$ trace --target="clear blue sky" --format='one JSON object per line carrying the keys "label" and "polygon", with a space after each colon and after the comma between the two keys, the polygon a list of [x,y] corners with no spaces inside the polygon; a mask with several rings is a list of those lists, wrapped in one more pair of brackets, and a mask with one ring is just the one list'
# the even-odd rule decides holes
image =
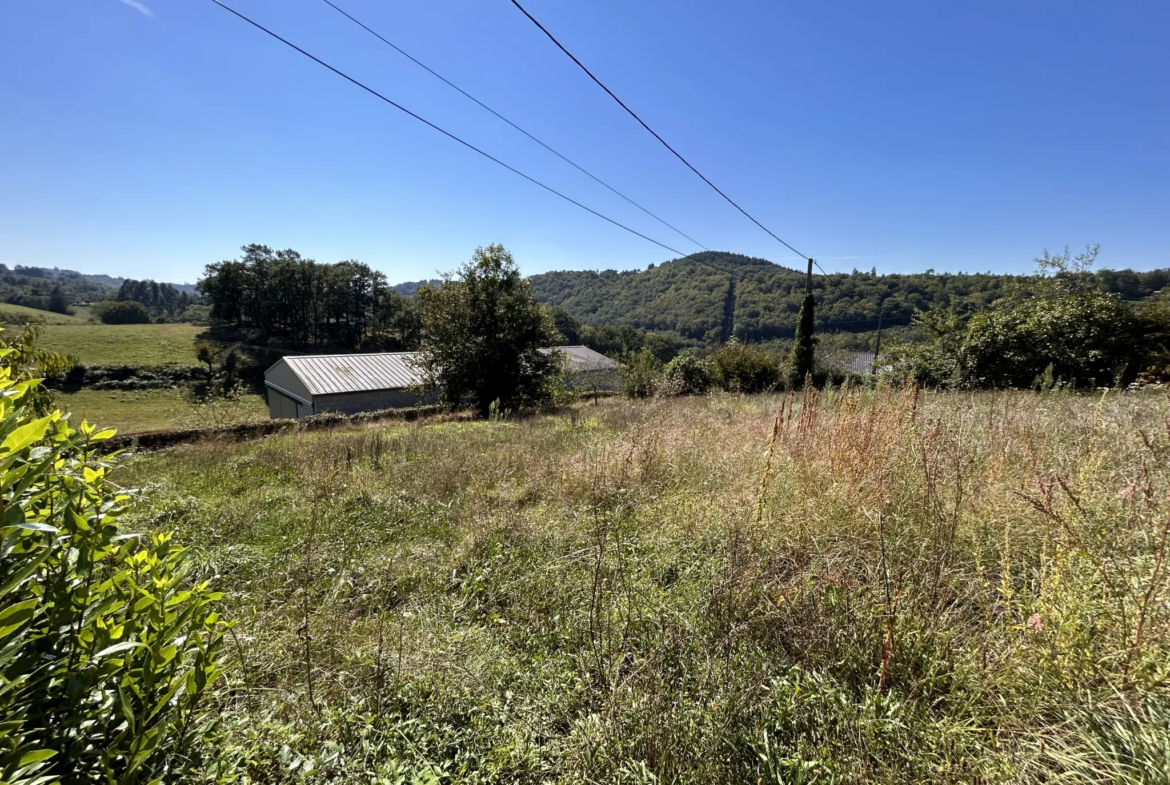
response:
{"label": "clear blue sky", "polygon": [[[1103,266],[1147,269],[1170,264],[1170,3],[1153,0],[836,1],[694,0],[527,0],[525,6],[672,144],[768,227],[830,269],[1025,271],[1041,250],[1101,242]],[[467,259],[475,246],[502,241],[528,274],[553,269],[639,268],[672,256],[557,199],[370,97],[204,0],[3,0],[0,14],[0,262],[192,282],[208,262],[234,257],[246,242],[293,248],[321,261],[359,258],[399,281],[430,277]],[[507,0],[335,0],[398,45],[709,247],[794,263],[785,251],[689,173],[553,47]],[[579,200],[685,252],[695,248],[453,92],[317,0],[229,0],[235,7],[424,116]]]}

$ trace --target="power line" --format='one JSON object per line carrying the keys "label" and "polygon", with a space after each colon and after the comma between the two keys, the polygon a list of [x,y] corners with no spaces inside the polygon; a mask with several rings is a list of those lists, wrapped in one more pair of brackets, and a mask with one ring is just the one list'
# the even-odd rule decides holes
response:
{"label": "power line", "polygon": [[326,4],[379,40],[465,97],[595,181],[654,219],[700,248],[708,250],[705,246],[618,190],[570,159],[546,143],[481,101],[405,51],[347,12],[330,0],[321,0]]}
{"label": "power line", "polygon": [[[347,74],[334,67],[227,5],[219,0],[211,0],[217,5],[313,61],[433,129],[551,193],[610,223],[671,252],[682,258],[688,258],[692,256],[652,238],[598,212],[526,174],[418,115]],[[705,261],[694,259],[694,261],[731,276],[738,276],[735,272]],[[688,237],[680,231],[679,233],[706,251],[706,247]]]}
{"label": "power line", "polygon": [[766,227],[729,197],[669,144],[620,99],[562,44],[534,17],[516,0],[511,0],[512,4],[516,7],[566,55],[647,131],[702,180],[735,208],[772,237],[802,259],[809,259]]}
{"label": "power line", "polygon": [[683,252],[648,236],[592,209],[502,161],[488,153],[404,107],[361,82],[306,51],[227,5],[219,0],[212,0],[215,4],[320,65],[429,127],[545,190],[611,224],[680,256],[687,256]]}
{"label": "power line", "polygon": [[[530,176],[420,116],[284,38],[219,0],[212,0],[215,4],[325,68],[415,119],[506,169],[568,202],[624,230],[673,253],[682,258],[691,258],[694,254],[688,254],[650,237],[592,209]],[[694,262],[707,266],[729,276],[743,278],[740,274],[706,261],[692,258]],[[692,239],[695,244],[710,253],[720,253],[711,251]],[[681,236],[688,237],[680,231]]]}

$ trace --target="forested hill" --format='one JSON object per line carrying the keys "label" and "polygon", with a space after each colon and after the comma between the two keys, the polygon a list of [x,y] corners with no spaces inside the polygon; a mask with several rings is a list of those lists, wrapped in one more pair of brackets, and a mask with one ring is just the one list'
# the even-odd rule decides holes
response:
{"label": "forested hill", "polygon": [[[753,341],[792,336],[804,292],[805,273],[756,258],[720,252],[705,252],[637,271],[568,271],[539,274],[530,278],[533,293],[541,303],[561,306],[586,325],[627,325],[646,330],[676,333],[690,339],[720,340],[732,336]],[[855,271],[849,274],[814,275],[813,284],[818,303],[817,320],[822,329],[857,332],[875,329],[880,305],[887,326],[909,323],[913,311],[964,300],[979,308],[1001,297],[1016,278],[1008,275],[927,272],[909,275],[884,275]],[[1101,286],[1131,300],[1147,297],[1170,283],[1170,268],[1146,272],[1100,270],[1093,274]],[[738,274],[734,278],[701,262],[707,262]]]}

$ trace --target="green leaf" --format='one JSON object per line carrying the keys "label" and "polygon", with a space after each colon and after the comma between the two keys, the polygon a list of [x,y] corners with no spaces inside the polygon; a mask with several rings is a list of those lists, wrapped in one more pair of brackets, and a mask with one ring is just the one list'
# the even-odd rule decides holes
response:
{"label": "green leaf", "polygon": [[0,452],[15,453],[23,449],[29,445],[42,439],[52,420],[51,415],[20,426],[10,433],[0,445]]}
{"label": "green leaf", "polygon": [[20,768],[30,764],[48,760],[57,754],[55,750],[42,749],[29,752],[22,756],[18,765]]}
{"label": "green leaf", "polygon": [[113,654],[135,648],[145,648],[145,645],[136,641],[125,641],[105,648],[93,655],[93,660],[98,660]]}
{"label": "green leaf", "polygon": [[0,637],[5,636],[30,620],[36,613],[39,600],[33,599],[9,606],[0,611]]}
{"label": "green leaf", "polygon": [[147,718],[147,722],[151,721],[171,700],[179,688],[183,687],[186,680],[182,678],[174,679],[174,683],[157,703]]}
{"label": "green leaf", "polygon": [[119,687],[117,691],[123,716],[126,721],[131,734],[134,734],[136,725],[134,712],[130,702],[123,690]]}
{"label": "green leaf", "polygon": [[57,535],[59,532],[57,528],[48,524],[32,522],[16,523],[15,525],[19,528],[32,531],[37,531]]}
{"label": "green leaf", "polygon": [[2,586],[0,586],[0,597],[3,597],[18,586],[37,570],[48,558],[54,552],[48,548],[44,548],[40,554],[18,571]]}

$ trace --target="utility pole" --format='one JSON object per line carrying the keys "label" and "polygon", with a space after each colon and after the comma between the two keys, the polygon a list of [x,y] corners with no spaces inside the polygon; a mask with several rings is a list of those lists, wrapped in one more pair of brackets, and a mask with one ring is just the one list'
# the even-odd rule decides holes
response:
{"label": "utility pole", "polygon": [[808,260],[806,283],[806,294],[812,294],[812,280],[814,259],[810,258]]}
{"label": "utility pole", "polygon": [[874,355],[871,365],[871,374],[876,373],[876,365],[880,351],[881,339],[882,321],[884,313],[884,307],[879,304],[879,313],[877,331],[875,340]]}

